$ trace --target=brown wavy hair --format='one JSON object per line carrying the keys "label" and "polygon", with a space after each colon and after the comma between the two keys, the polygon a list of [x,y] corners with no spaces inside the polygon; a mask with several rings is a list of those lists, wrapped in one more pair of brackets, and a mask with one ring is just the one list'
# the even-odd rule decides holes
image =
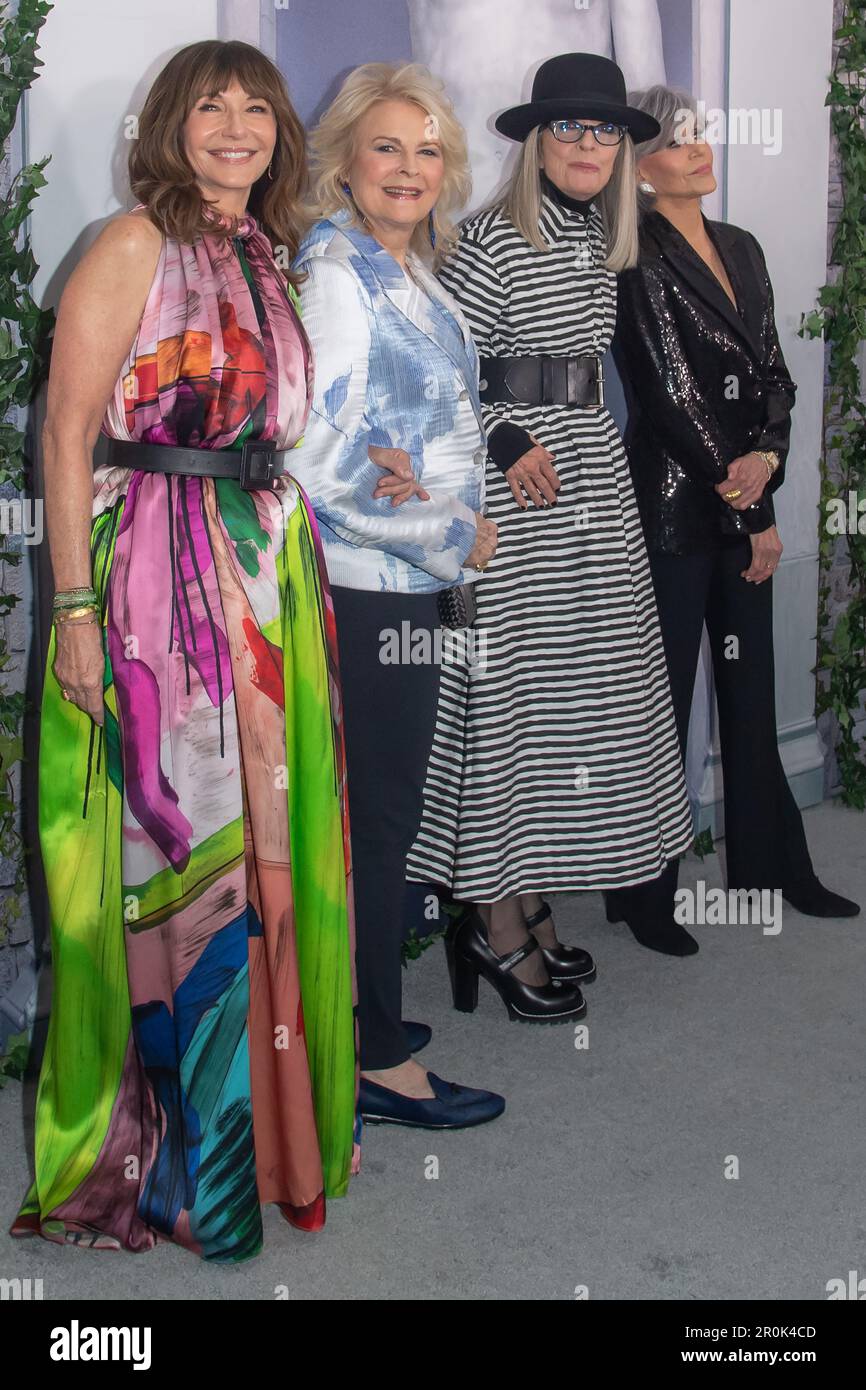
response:
{"label": "brown wavy hair", "polygon": [[304,129],[290,99],[282,73],[261,51],[243,42],[209,40],[184,47],[170,59],[152,84],[139,117],[137,140],[133,142],[128,165],[131,190],[163,234],[190,244],[202,233],[228,237],[237,234],[237,218],[225,227],[215,223],[209,210],[214,204],[203,196],[184,149],[184,125],[196,101],[203,96],[215,97],[235,80],[249,95],[266,99],[274,112],[277,134],[269,179],[267,171],[252,185],[247,210],[257,221],[276,251],[285,247],[283,272],[293,288],[299,283],[291,268],[299,246],[302,228],[299,206],[308,182]]}

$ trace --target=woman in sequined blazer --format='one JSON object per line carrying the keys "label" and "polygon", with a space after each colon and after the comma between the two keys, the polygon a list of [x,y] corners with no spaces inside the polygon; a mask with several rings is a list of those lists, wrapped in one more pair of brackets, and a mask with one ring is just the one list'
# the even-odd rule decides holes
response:
{"label": "woman in sequined blazer", "polygon": [[776,333],[773,295],[763,252],[751,232],[703,217],[701,199],[716,188],[711,150],[698,126],[694,98],[661,86],[630,98],[661,124],[661,135],[637,149],[642,212],[639,264],[620,275],[614,351],[630,408],[625,439],[649,554],[683,757],[702,632],[706,622],[712,653],[723,770],[728,887],[779,891],[799,911],[816,916],[855,915],[859,907],[822,886],[814,873],[799,812],[782,767],[777,744],[772,618],[772,577],[782,554],[771,496],[783,482],[795,392]]}

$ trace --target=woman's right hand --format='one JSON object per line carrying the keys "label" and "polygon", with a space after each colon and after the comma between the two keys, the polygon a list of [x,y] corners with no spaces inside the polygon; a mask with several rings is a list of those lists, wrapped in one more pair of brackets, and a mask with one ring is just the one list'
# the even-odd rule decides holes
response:
{"label": "woman's right hand", "polygon": [[515,500],[522,509],[527,509],[526,496],[538,507],[555,504],[557,492],[562,485],[553,464],[554,455],[543,446],[537,443],[504,472]]}
{"label": "woman's right hand", "polygon": [[464,562],[465,566],[484,567],[493,557],[496,551],[497,543],[497,524],[476,512],[476,537],[475,544]]}
{"label": "woman's right hand", "polygon": [[104,721],[103,692],[104,660],[101,625],[94,620],[56,623],[55,627],[56,637],[55,659],[52,670],[62,689],[68,692],[71,701],[90,716],[100,726]]}
{"label": "woman's right hand", "polygon": [[368,446],[368,455],[374,464],[385,471],[386,475],[378,480],[373,493],[373,498],[390,497],[392,506],[399,506],[414,496],[418,496],[421,501],[430,501],[430,494],[415,480],[409,455],[405,450],[375,446]]}

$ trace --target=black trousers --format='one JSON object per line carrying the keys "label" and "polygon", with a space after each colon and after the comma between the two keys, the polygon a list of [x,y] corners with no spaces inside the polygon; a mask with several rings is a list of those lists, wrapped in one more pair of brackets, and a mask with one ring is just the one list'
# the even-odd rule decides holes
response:
{"label": "black trousers", "polygon": [[684,759],[702,629],[706,623],[711,648],[724,784],[725,830],[728,888],[798,890],[815,880],[800,813],[786,778],[778,751],[775,703],[772,596],[772,579],[754,585],[740,577],[751,561],[751,543],[745,538],[723,543],[710,552],[691,555],[650,554],[650,561],[681,749]]}
{"label": "black trousers", "polygon": [[[401,944],[403,936],[406,858],[421,822],[425,776],[435,729],[440,669],[434,660],[411,661],[413,635],[416,639],[415,656],[425,657],[419,633],[427,632],[431,650],[439,624],[436,594],[385,593],[332,587],[336,620],[344,719],[356,931],[356,957],[359,1003],[360,1061],[363,1070],[379,1070],[400,1064],[410,1056],[401,1020],[402,971]],[[382,660],[398,654],[403,660]]]}

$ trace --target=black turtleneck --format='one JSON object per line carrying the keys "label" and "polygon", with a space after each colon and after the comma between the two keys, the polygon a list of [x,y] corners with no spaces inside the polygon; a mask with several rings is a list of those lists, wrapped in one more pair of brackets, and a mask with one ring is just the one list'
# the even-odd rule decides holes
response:
{"label": "black turtleneck", "polygon": [[574,198],[560,190],[549,178],[543,170],[541,173],[542,187],[549,196],[561,206],[569,210],[581,213],[584,217],[588,216],[594,205],[594,199],[583,201]]}

